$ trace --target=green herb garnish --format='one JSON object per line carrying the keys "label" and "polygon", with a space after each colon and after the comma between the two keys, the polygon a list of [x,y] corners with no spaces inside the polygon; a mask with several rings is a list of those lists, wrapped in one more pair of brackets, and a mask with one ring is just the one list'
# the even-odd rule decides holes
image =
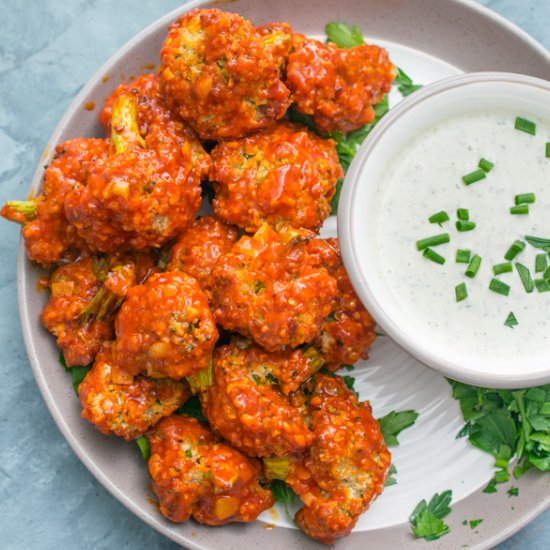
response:
{"label": "green herb garnish", "polygon": [[462,282],[462,283],[459,284],[455,286],[455,294],[456,302],[458,302],[462,301],[467,298],[468,294],[466,284]]}
{"label": "green herb garnish", "polygon": [[423,256],[428,259],[435,263],[442,265],[446,262],[445,258],[430,248],[426,248],[425,250],[424,248]]}
{"label": "green herb garnish", "polygon": [[510,208],[510,214],[515,215],[525,215],[529,214],[529,205],[527,204],[522,204],[511,207]]}
{"label": "green herb garnish", "polygon": [[444,222],[449,221],[449,218],[450,219],[448,215],[445,211],[441,211],[435,214],[434,214],[428,218],[429,222],[432,223],[436,223],[441,224]]}
{"label": "green herb garnish", "polygon": [[343,22],[331,21],[325,27],[325,31],[327,36],[327,40],[335,44],[341,48],[350,48],[364,44],[364,39],[359,27],[355,25],[352,27]]}
{"label": "green herb garnish", "polygon": [[550,142],[547,142],[545,145],[545,154],[546,158],[550,158]]}
{"label": "green herb garnish", "polygon": [[515,195],[515,204],[517,205],[526,204],[530,204],[535,203],[536,198],[534,193],[525,193],[521,194]]}
{"label": "green herb garnish", "polygon": [[511,272],[513,271],[513,267],[511,262],[505,262],[503,263],[497,264],[493,266],[493,271],[494,275],[499,275],[504,273]]}
{"label": "green herb garnish", "polygon": [[436,493],[428,504],[425,499],[419,503],[409,518],[413,533],[416,538],[423,538],[427,541],[432,541],[437,539],[449,532],[449,527],[442,521],[451,511],[450,505],[452,498],[452,491],[448,490],[440,494]]}
{"label": "green herb garnish", "polygon": [[186,402],[175,411],[175,414],[182,415],[186,415],[196,419],[201,423],[205,423],[208,421],[203,414],[199,397],[198,395],[192,395]]}
{"label": "green herb garnish", "polygon": [[536,135],[536,124],[529,120],[521,117],[517,117],[515,121],[515,129],[522,131],[531,135]]}
{"label": "green herb garnish", "polygon": [[526,246],[525,243],[519,240],[515,240],[506,253],[504,257],[507,261],[510,261],[514,259],[518,254],[524,250]]}
{"label": "green herb garnish", "polygon": [[478,271],[480,267],[482,259],[479,255],[474,255],[470,262],[468,267],[465,272],[465,275],[470,278],[474,278]]}
{"label": "green herb garnish", "polygon": [[486,173],[483,169],[479,168],[479,169],[467,174],[462,177],[463,182],[467,185],[474,183],[486,178]]}
{"label": "green herb garnish", "polygon": [[296,495],[292,488],[286,483],[282,480],[276,479],[271,482],[269,487],[274,498],[276,502],[282,503],[284,510],[285,514],[290,523],[295,523],[290,513],[289,506],[294,504],[296,497]]}
{"label": "green herb garnish", "polygon": [[508,496],[511,497],[518,497],[519,493],[519,488],[514,486],[512,486],[507,492]]}
{"label": "green herb garnish", "polygon": [[544,272],[546,271],[548,264],[547,254],[543,253],[542,254],[538,254],[535,259],[535,273]]}
{"label": "green herb garnish", "polygon": [[534,283],[531,276],[529,269],[521,263],[516,263],[515,265],[524,288],[527,293],[531,293],[534,289]]}
{"label": "green herb garnish", "polygon": [[412,80],[402,69],[398,68],[397,71],[397,75],[392,85],[396,85],[401,95],[405,97],[409,95],[422,87],[422,85],[414,84]]}
{"label": "green herb garnish", "polygon": [[146,436],[141,436],[137,438],[136,437],[135,441],[137,444],[141,453],[143,459],[146,463],[149,460],[150,456],[150,446],[149,441]]}
{"label": "green herb garnish", "polygon": [[457,249],[456,254],[456,263],[470,263],[471,251],[467,249]]}
{"label": "green herb garnish", "polygon": [[504,325],[510,328],[513,328],[519,324],[513,312],[510,312],[507,317],[504,323]]}
{"label": "green herb garnish", "polygon": [[397,437],[403,430],[413,425],[418,417],[418,413],[412,410],[399,411],[401,412],[392,411],[378,420],[383,437],[385,442],[388,447],[395,447],[399,445]]}
{"label": "green herb garnish", "polygon": [[475,519],[469,521],[469,525],[471,529],[475,529],[477,526],[483,522],[483,519]]}
{"label": "green herb garnish", "polygon": [[508,296],[508,295],[510,291],[510,286],[503,282],[497,279],[494,278],[490,280],[489,289],[499,294],[506,296]]}
{"label": "green herb garnish", "polygon": [[464,232],[473,230],[476,226],[476,223],[471,221],[465,220],[458,220],[455,225],[456,225],[456,229],[460,232]]}
{"label": "green herb garnish", "polygon": [[534,279],[534,284],[537,289],[537,291],[541,293],[550,291],[550,285],[547,280],[543,279]]}
{"label": "green herb garnish", "polygon": [[532,246],[536,248],[539,248],[547,250],[550,249],[550,239],[548,239],[532,236],[525,236],[525,240]]}
{"label": "green herb garnish", "polygon": [[71,375],[71,379],[74,390],[77,395],[79,386],[86,376],[91,369],[92,365],[84,366],[78,366],[68,367],[66,363],[62,351],[58,358],[60,364],[64,367],[65,371]]}
{"label": "green herb garnish", "polygon": [[491,171],[495,164],[485,158],[481,158],[478,164],[478,167],[485,171],[487,173]]}
{"label": "green herb garnish", "polygon": [[397,469],[393,463],[392,462],[388,471],[387,478],[384,484],[384,487],[388,487],[397,484],[397,480],[393,476],[397,473]]}
{"label": "green herb garnish", "polygon": [[458,208],[457,211],[457,216],[458,220],[468,221],[469,219],[469,210],[464,208]]}
{"label": "green herb garnish", "polygon": [[445,234],[441,234],[425,238],[417,241],[416,244],[417,250],[421,251],[429,247],[437,246],[443,244],[450,242],[450,237],[448,233],[443,233]]}

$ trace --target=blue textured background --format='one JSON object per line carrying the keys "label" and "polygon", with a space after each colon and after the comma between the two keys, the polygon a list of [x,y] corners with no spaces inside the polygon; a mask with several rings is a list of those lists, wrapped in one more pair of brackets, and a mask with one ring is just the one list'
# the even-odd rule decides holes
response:
{"label": "blue textured background", "polygon": [[[7,550],[48,549],[65,550],[96,550],[120,548],[174,550],[179,547],[141,522],[105,491],[77,459],[57,429],[38,391],[28,364],[17,317],[16,276],[15,268],[19,233],[16,226],[0,221],[0,300],[2,311],[0,318],[0,347],[3,358],[0,367],[0,548]],[[0,204],[10,198],[24,198],[34,170],[50,133],[76,93],[103,62],[139,30],[182,3],[177,0],[157,0],[153,2],[93,0],[0,0]],[[483,4],[500,13],[527,31],[546,46],[550,48],[550,0],[480,0]],[[516,548],[550,549],[550,509],[522,531],[497,548],[501,550]]]}

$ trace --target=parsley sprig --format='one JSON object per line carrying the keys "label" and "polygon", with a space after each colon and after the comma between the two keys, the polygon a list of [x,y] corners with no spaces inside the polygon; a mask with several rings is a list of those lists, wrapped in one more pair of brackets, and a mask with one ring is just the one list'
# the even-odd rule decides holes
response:
{"label": "parsley sprig", "polygon": [[459,401],[462,414],[466,423],[459,436],[468,436],[470,442],[478,448],[494,456],[497,469],[495,476],[486,488],[484,492],[496,492],[496,484],[509,480],[509,467],[512,460],[517,458],[517,464],[512,472],[517,479],[532,467],[542,471],[550,471],[550,385],[546,385],[527,389],[509,390],[490,389],[471,386],[455,381],[450,381],[454,398]]}
{"label": "parsley sprig", "polygon": [[269,487],[276,502],[283,504],[285,515],[291,524],[295,523],[289,509],[289,506],[293,505],[296,499],[296,494],[290,486],[282,480],[274,479],[271,483]]}
{"label": "parsley sprig", "polygon": [[424,499],[418,504],[409,518],[414,536],[418,538],[423,538],[427,541],[432,541],[437,539],[449,532],[449,527],[442,521],[451,511],[450,505],[452,498],[452,490],[447,490],[440,494],[435,494],[428,503]]}
{"label": "parsley sprig", "polygon": [[380,424],[380,428],[385,442],[388,447],[395,447],[399,445],[397,437],[403,430],[413,425],[418,417],[418,412],[411,410],[399,411],[401,412],[392,411],[378,420]]}

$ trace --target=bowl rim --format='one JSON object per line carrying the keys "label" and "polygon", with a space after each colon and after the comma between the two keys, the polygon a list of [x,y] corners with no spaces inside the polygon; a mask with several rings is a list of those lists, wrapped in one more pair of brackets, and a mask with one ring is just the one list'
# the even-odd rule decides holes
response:
{"label": "bowl rim", "polygon": [[[338,236],[344,264],[355,290],[385,333],[393,339],[396,343],[421,362],[439,373],[454,379],[479,386],[509,388],[534,386],[546,383],[550,380],[550,365],[545,371],[539,370],[526,375],[519,372],[509,373],[490,373],[486,371],[478,371],[470,366],[465,370],[465,361],[460,359],[450,360],[429,351],[429,333],[422,342],[412,338],[396,317],[388,314],[384,306],[385,298],[372,292],[368,279],[370,275],[360,268],[357,251],[359,237],[353,232],[353,207],[365,165],[388,131],[400,123],[402,118],[417,107],[434,97],[454,92],[462,88],[480,84],[508,84],[526,86],[550,93],[550,82],[536,77],[514,73],[485,71],[451,76],[428,85],[405,98],[389,111],[374,128],[357,152],[346,175],[339,202],[338,213]],[[541,364],[540,359],[533,359],[532,364]],[[443,120],[446,114],[438,115],[438,120]]]}

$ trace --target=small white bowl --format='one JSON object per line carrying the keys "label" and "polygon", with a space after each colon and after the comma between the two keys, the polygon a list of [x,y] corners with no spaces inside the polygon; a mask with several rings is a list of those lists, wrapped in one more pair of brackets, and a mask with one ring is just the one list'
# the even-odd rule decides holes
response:
{"label": "small white bowl", "polygon": [[[383,175],[396,157],[414,136],[448,118],[467,113],[498,109],[515,112],[524,116],[533,115],[550,122],[550,82],[522,75],[503,73],[472,73],[446,79],[421,89],[399,103],[380,121],[359,150],[347,174],[340,200],[338,214],[338,233],[344,263],[354,287],[360,298],[385,333],[420,361],[449,377],[469,383],[489,387],[525,387],[550,382],[550,345],[526,357],[513,353],[503,357],[496,349],[493,357],[490,352],[481,356],[458,339],[452,346],[439,340],[430,328],[403,312],[403,305],[390,287],[380,267],[377,242],[371,220],[375,219],[381,204],[377,191]],[[425,236],[449,231],[427,223]],[[516,238],[510,233],[510,243]],[[454,212],[450,212],[452,220],[454,225]],[[437,265],[433,274],[437,277]],[[414,248],[415,239],[410,243]]]}

